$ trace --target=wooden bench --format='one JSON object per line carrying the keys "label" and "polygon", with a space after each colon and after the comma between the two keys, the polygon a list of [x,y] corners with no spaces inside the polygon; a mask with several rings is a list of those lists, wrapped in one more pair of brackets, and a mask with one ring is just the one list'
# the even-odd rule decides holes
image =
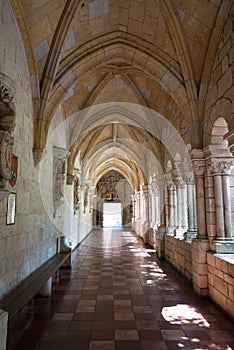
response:
{"label": "wooden bench", "polygon": [[57,246],[57,253],[38,268],[27,277],[18,284],[15,288],[0,299],[0,350],[5,350],[6,348],[7,336],[8,320],[11,320],[26,304],[32,300],[35,295],[47,296],[51,295],[52,287],[52,278],[55,274],[60,268],[71,268],[71,257],[72,249],[65,242],[65,236],[58,237]]}
{"label": "wooden bench", "polygon": [[3,297],[0,301],[0,309],[8,312],[9,320],[32,299],[40,290],[46,283],[66,261],[72,253],[58,253],[51,258],[42,265],[21,282],[10,292]]}

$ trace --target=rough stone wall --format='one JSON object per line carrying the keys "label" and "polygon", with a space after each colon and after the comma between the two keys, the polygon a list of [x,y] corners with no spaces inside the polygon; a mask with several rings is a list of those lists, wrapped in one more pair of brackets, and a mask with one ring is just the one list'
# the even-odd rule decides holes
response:
{"label": "rough stone wall", "polygon": [[[48,191],[48,196],[51,196],[53,167],[52,156],[51,150],[43,177],[41,175],[40,167],[35,168],[33,156],[33,118],[30,80],[27,63],[24,50],[15,19],[7,0],[0,4],[2,14],[0,17],[0,71],[11,78],[16,83],[16,94],[14,101],[16,108],[16,126],[14,132],[15,143],[14,146],[14,154],[18,156],[18,179],[16,184],[13,188],[8,185],[8,189],[16,193],[17,198],[16,207],[16,216],[14,225],[6,225],[7,199],[0,201],[0,296],[2,296],[49,258],[56,253],[56,240],[59,233],[60,235],[60,227],[56,223],[64,221],[64,214],[62,211],[52,221],[50,215],[54,214],[52,206],[46,211],[40,192],[40,183],[43,179],[43,185]],[[65,146],[66,138],[63,134],[57,146]],[[75,222],[72,231],[75,235]],[[67,216],[66,220],[70,220]]]}
{"label": "rough stone wall", "polygon": [[234,274],[234,255],[228,255],[224,256],[217,254],[213,254],[209,252],[207,255],[208,269],[208,280],[209,296],[228,313],[233,317],[234,313],[234,288],[233,284]]}

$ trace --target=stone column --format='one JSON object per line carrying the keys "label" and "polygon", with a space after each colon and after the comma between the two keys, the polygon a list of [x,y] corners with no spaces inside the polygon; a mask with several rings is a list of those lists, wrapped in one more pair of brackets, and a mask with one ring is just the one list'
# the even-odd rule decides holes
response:
{"label": "stone column", "polygon": [[176,182],[177,190],[177,224],[175,234],[176,232],[176,236],[181,237],[183,237],[183,235],[186,229],[184,218],[187,214],[186,213],[185,202],[186,204],[185,195],[185,185],[182,178],[177,178],[175,182]]}
{"label": "stone column", "polygon": [[158,188],[157,186],[155,193],[155,217],[156,215],[155,220],[155,226],[157,227],[160,222],[160,193]]}
{"label": "stone column", "polygon": [[230,191],[229,174],[225,173],[222,178],[223,192],[224,209],[224,213],[225,227],[226,236],[229,240],[231,238],[232,240],[231,223],[231,210],[230,195]]}
{"label": "stone column", "polygon": [[138,192],[136,194],[136,215],[137,213],[136,218],[138,220],[140,220],[141,216],[141,194],[142,193]]}
{"label": "stone column", "polygon": [[135,221],[136,209],[136,198],[134,194],[132,196],[132,221]]}
{"label": "stone column", "polygon": [[[215,205],[216,213],[216,236],[214,242],[215,242],[216,252],[225,253],[230,253],[234,252],[234,241],[231,232],[231,211],[229,193],[230,193],[229,182],[229,175],[232,167],[234,163],[230,159],[226,160],[220,159],[213,159],[209,164],[211,171],[214,176]],[[219,244],[223,242],[223,245]]]}
{"label": "stone column", "polygon": [[194,177],[195,176],[191,175],[187,177],[187,196],[188,216],[188,229],[184,236],[188,241],[190,241],[197,236],[196,217],[196,209],[195,194],[195,190]]}
{"label": "stone column", "polygon": [[208,239],[206,231],[206,225],[205,204],[204,179],[205,167],[205,163],[203,151],[199,150],[194,150],[191,152],[194,174],[195,178],[196,194],[196,206],[197,228],[197,232],[198,230],[197,238],[200,239]]}
{"label": "stone column", "polygon": [[150,242],[148,242],[149,218],[149,199],[148,192],[149,194],[148,187],[148,186],[143,186],[142,190],[143,198],[143,221],[144,219],[143,226],[143,232],[145,236],[146,234],[146,240],[148,244]]}
{"label": "stone column", "polygon": [[155,212],[155,202],[154,195],[154,191],[152,188],[151,193],[151,213],[152,211],[151,220],[151,226],[153,229],[155,221],[156,217]]}
{"label": "stone column", "polygon": [[166,199],[167,201],[166,197],[167,189],[164,185],[160,186],[160,200],[163,205],[164,200],[165,198],[165,205],[161,208],[160,217],[160,224],[156,232],[156,252],[159,258],[163,259],[164,257],[165,259],[165,244],[166,224]]}
{"label": "stone column", "polygon": [[173,183],[171,183],[168,185],[168,189],[169,205],[169,225],[167,230],[169,235],[174,235],[175,225],[175,216],[176,218],[175,211],[176,208],[175,203],[175,188]]}

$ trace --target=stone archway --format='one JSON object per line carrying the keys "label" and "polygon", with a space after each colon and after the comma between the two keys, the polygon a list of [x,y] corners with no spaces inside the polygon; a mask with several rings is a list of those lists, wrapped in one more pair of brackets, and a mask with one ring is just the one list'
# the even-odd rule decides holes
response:
{"label": "stone archway", "polygon": [[96,189],[97,194],[96,207],[93,214],[93,222],[94,226],[103,226],[104,203],[121,203],[122,209],[122,217],[121,221],[123,226],[131,226],[132,216],[132,200],[131,202],[132,191],[131,187],[127,180],[119,172],[112,170],[102,176],[97,184]]}

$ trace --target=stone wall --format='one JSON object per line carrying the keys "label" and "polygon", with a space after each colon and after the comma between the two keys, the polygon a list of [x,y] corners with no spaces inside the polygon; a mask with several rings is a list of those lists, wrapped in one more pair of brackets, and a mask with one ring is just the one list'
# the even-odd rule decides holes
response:
{"label": "stone wall", "polygon": [[234,255],[212,254],[210,251],[207,255],[208,269],[208,281],[209,295],[215,302],[217,304],[224,310],[233,317],[234,315],[234,287],[233,283],[234,273]]}
{"label": "stone wall", "polygon": [[173,266],[185,276],[188,280],[192,280],[192,262],[191,243],[179,238],[167,235],[165,235],[165,258],[169,261],[170,261]]}
{"label": "stone wall", "polygon": [[[67,147],[66,133],[65,129],[48,147],[43,172],[40,164],[35,168],[33,153],[33,133],[34,135],[32,96],[29,72],[24,50],[17,25],[8,1],[4,1],[1,5],[0,28],[0,69],[2,73],[8,76],[15,82],[16,90],[14,101],[16,109],[16,125],[13,135],[15,140],[13,152],[18,158],[18,177],[16,185],[12,187],[7,183],[7,188],[16,194],[16,216],[14,225],[6,225],[7,199],[0,201],[0,297],[10,290],[43,263],[56,253],[57,245],[57,237],[62,233],[69,234],[72,241],[79,243],[77,219],[73,217],[72,204],[72,197],[66,184],[64,190],[64,203],[66,211],[61,206],[55,216],[52,199],[53,179],[53,146]],[[62,120],[61,110],[57,109],[55,121],[52,125],[51,133]],[[45,204],[45,199],[42,195],[42,187],[47,194],[46,200],[48,208]],[[67,227],[65,232],[62,230]]]}

